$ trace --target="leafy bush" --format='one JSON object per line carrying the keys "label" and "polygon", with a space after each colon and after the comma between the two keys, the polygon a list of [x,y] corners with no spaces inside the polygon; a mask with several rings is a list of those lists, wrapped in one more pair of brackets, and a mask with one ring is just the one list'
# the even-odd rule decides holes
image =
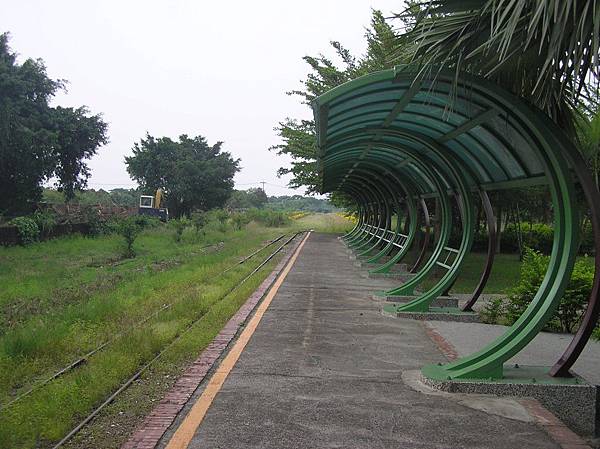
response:
{"label": "leafy bush", "polygon": [[11,220],[10,224],[16,227],[19,236],[20,244],[27,245],[33,243],[39,239],[40,234],[40,230],[36,222],[33,218],[27,217],[18,217]]}
{"label": "leafy bush", "polygon": [[119,234],[124,238],[126,246],[125,245],[124,257],[130,258],[135,257],[135,253],[133,245],[137,237],[142,230],[142,226],[138,223],[137,216],[127,217],[128,218],[121,219],[116,222],[115,230]]}
{"label": "leafy bush", "polygon": [[53,211],[49,210],[37,210],[32,217],[38,227],[39,232],[41,237],[48,237],[50,233],[57,223],[56,215]]}
{"label": "leafy bush", "polygon": [[209,222],[217,223],[217,229],[221,232],[226,232],[227,228],[227,222],[229,218],[229,213],[222,209],[214,209],[206,213]]}
{"label": "leafy bush", "polygon": [[206,213],[202,211],[198,211],[191,214],[191,220],[197,234],[205,235],[204,227],[205,227],[208,221],[208,217]]}
{"label": "leafy bush", "polygon": [[96,236],[104,234],[109,233],[111,230],[106,220],[103,219],[98,209],[91,207],[84,210],[84,218],[87,223],[89,227],[89,236]]}
{"label": "leafy bush", "polygon": [[[547,330],[559,330],[563,332],[572,332],[577,328],[591,292],[594,272],[593,266],[587,259],[580,259],[575,264],[570,281],[561,300],[557,310],[547,326]],[[527,249],[524,256],[519,282],[510,294],[505,307],[505,317],[509,324],[513,324],[517,320],[532,301],[540,286],[549,264],[549,257],[543,255],[538,251]]]}
{"label": "leafy bush", "polygon": [[178,219],[174,219],[169,221],[169,225],[175,232],[174,237],[176,242],[180,242],[183,234],[184,230],[192,225],[192,221],[185,217],[182,217]]}
{"label": "leafy bush", "polygon": [[287,225],[290,223],[290,219],[287,213],[281,211],[277,211],[265,209],[252,209],[247,212],[248,218],[263,224],[268,227],[279,227]]}
{"label": "leafy bush", "polygon": [[[553,245],[554,231],[552,226],[544,223],[539,223],[521,222],[521,226],[522,245],[545,254],[550,254]],[[515,253],[519,251],[519,239],[517,226],[513,223],[509,223],[502,232],[501,239],[501,248],[502,252]],[[590,254],[594,253],[593,233],[589,222],[585,222],[581,229],[581,237],[580,254]],[[478,251],[487,251],[488,237],[487,229],[483,229],[477,229],[474,236],[473,250]],[[455,239],[459,240],[460,236],[457,228]]]}
{"label": "leafy bush", "polygon": [[481,310],[480,314],[480,318],[483,323],[492,324],[496,324],[500,322],[502,317],[505,312],[505,306],[504,302],[502,298],[494,298],[486,303],[485,307]]}
{"label": "leafy bush", "polygon": [[159,226],[161,223],[159,219],[155,217],[153,217],[146,215],[136,215],[131,217],[135,222],[141,229],[151,228]]}
{"label": "leafy bush", "polygon": [[231,220],[235,229],[237,230],[241,230],[244,226],[248,224],[250,220],[247,214],[238,212],[237,213],[233,213],[231,216]]}

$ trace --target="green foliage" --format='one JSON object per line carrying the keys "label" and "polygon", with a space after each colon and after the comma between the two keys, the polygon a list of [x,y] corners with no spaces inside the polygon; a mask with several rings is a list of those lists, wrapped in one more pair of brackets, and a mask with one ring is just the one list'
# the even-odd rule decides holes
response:
{"label": "green foliage", "polygon": [[[523,222],[521,225],[521,230],[523,242],[523,246],[546,254],[550,254],[553,245],[554,237],[554,231],[552,227],[546,224],[538,223]],[[513,222],[505,227],[502,234],[502,247],[504,251],[518,251],[519,247],[518,228]]]}
{"label": "green foliage", "polygon": [[[391,56],[398,44],[398,39],[392,27],[379,10],[373,10],[370,27],[365,32],[367,47],[365,54],[358,58],[353,56],[343,45],[335,41],[330,43],[336,58],[342,62],[342,67],[338,67],[333,60],[322,54],[315,56],[304,56],[304,61],[310,66],[310,70],[300,90],[293,90],[287,94],[299,96],[304,104],[309,105],[313,99],[339,85],[373,71],[392,67]],[[305,187],[308,193],[319,193],[320,185],[316,162],[317,152],[314,121],[287,118],[278,124],[276,130],[283,143],[270,147],[279,155],[286,155],[292,159],[291,166],[278,169],[278,175],[292,174],[292,179],[289,184],[292,187]]]}
{"label": "green foliage", "polygon": [[[552,249],[554,238],[554,231],[552,226],[542,223],[522,222],[520,225],[520,230],[523,247],[527,247],[545,254],[550,254]],[[509,223],[503,230],[501,236],[501,251],[507,253],[519,253],[520,249],[519,240],[519,228],[513,223]],[[579,254],[589,254],[594,252],[593,234],[589,220],[582,225],[581,232],[581,240]],[[488,236],[487,229],[480,228],[475,233],[473,246],[474,250],[481,251],[485,251],[488,244]]]}
{"label": "green foliage", "polygon": [[529,249],[526,249],[521,267],[519,283],[510,291],[508,302],[506,305],[506,318],[511,325],[521,316],[523,312],[528,306],[537,292],[540,286],[548,267],[549,257],[544,255],[537,251]]}
{"label": "green foliage", "polygon": [[414,42],[414,51],[423,67],[442,66],[452,68],[456,73],[467,72],[482,75],[517,95],[525,98],[548,114],[553,120],[574,137],[573,106],[588,84],[592,91],[598,89],[598,79],[595,75],[600,67],[598,31],[600,27],[600,15],[596,13],[597,0],[585,0],[576,2],[556,0],[469,0],[420,0],[420,4],[426,12],[417,21],[417,25],[408,35],[408,40]]}
{"label": "green foliage", "polygon": [[250,222],[250,219],[246,213],[242,213],[238,212],[237,213],[233,213],[231,216],[231,220],[235,230],[240,230],[246,225]]}
{"label": "green foliage", "polygon": [[57,223],[57,218],[55,213],[51,210],[37,210],[32,217],[35,222],[36,223],[40,233],[41,238],[48,237],[50,233]]}
{"label": "green foliage", "polygon": [[[573,332],[577,327],[590,295],[593,281],[593,265],[585,258],[576,261],[570,280],[556,312],[547,328],[551,330],[559,330],[563,332]],[[504,311],[508,324],[513,324],[522,314],[532,301],[540,286],[548,267],[549,257],[530,249],[526,249],[522,265],[519,283],[510,292]]]}
{"label": "green foliage", "polygon": [[205,231],[204,229],[207,223],[209,218],[205,212],[201,211],[198,211],[191,214],[191,220],[197,234],[200,235],[204,235]]}
{"label": "green foliage", "polygon": [[488,301],[485,306],[480,312],[480,318],[483,323],[494,324],[498,323],[505,312],[505,306],[504,301],[500,298],[496,297]]}
{"label": "green foliage", "polygon": [[115,231],[125,239],[125,249],[122,255],[127,258],[133,258],[136,254],[133,245],[136,239],[142,230],[143,228],[143,220],[139,220],[140,216],[132,216],[117,221]]}
{"label": "green foliage", "polygon": [[174,141],[167,137],[156,138],[148,134],[146,138],[133,145],[133,156],[125,158],[128,172],[140,185],[142,191],[155,191],[160,188],[165,192],[167,206],[173,217],[189,216],[194,209],[207,210],[223,206],[233,191],[233,177],[239,169],[239,160],[233,159],[230,153],[221,151],[222,142],[209,146],[205,138],[200,136],[190,138],[186,135],[181,135],[178,141]]}
{"label": "green foliage", "polygon": [[99,210],[95,208],[89,207],[84,210],[84,221],[88,224],[89,228],[88,235],[93,237],[98,236],[102,234],[110,232],[110,229],[106,222],[102,217]]}
{"label": "green foliage", "polygon": [[227,222],[229,219],[229,214],[226,210],[222,209],[211,209],[207,214],[208,221],[211,222],[216,223],[217,227],[220,232],[226,232],[227,228]]}
{"label": "green foliage", "polygon": [[76,108],[50,107],[50,103],[55,94],[64,87],[64,81],[49,79],[43,60],[26,59],[22,64],[17,64],[17,57],[8,46],[8,34],[0,34],[0,121],[0,191],[11,193],[0,197],[0,213],[10,214],[31,212],[42,195],[42,182],[56,178],[58,187],[70,198],[75,190],[85,186],[90,173],[85,161],[92,157],[100,146],[107,142],[107,126],[98,115],[90,116],[84,107]]}
{"label": "green foliage", "polygon": [[599,178],[600,176],[600,107],[598,103],[598,98],[596,97],[590,111],[582,107],[577,119],[577,138],[578,147],[586,163],[593,175],[597,187],[600,186]]}
{"label": "green foliage", "polygon": [[135,215],[131,217],[136,224],[142,229],[152,228],[154,227],[161,226],[161,222],[158,218],[145,215]]}
{"label": "green foliage", "polygon": [[268,227],[280,227],[284,226],[289,225],[291,221],[287,213],[282,211],[264,210],[256,209],[252,209],[247,212],[248,219],[255,221],[259,223],[263,224]]}
{"label": "green foliage", "polygon": [[[115,206],[132,207],[138,206],[140,192],[136,189],[129,189],[117,188],[109,191],[89,189],[82,190],[74,192],[74,197],[68,201],[69,204],[90,205]],[[44,188],[42,200],[49,204],[65,204],[67,201],[63,192],[54,189]]]}
{"label": "green foliage", "polygon": [[297,195],[291,196],[275,196],[269,197],[269,201],[266,205],[267,208],[275,210],[294,211],[302,211],[324,213],[340,211],[339,209],[326,199]]}
{"label": "green foliage", "polygon": [[260,188],[251,188],[247,190],[234,190],[226,204],[226,207],[230,209],[238,209],[261,208],[267,203],[268,199],[267,194]]}
{"label": "green foliage", "polygon": [[182,218],[169,220],[168,224],[175,232],[174,237],[176,242],[181,242],[182,236],[185,229],[193,225],[193,221],[185,217],[180,217]]}
{"label": "green foliage", "polygon": [[[0,405],[5,403],[106,340],[117,339],[77,368],[33,393],[0,414],[0,448],[19,449],[52,446],[85,416],[162,349],[166,349],[164,357],[152,366],[150,382],[133,385],[127,390],[126,401],[131,400],[146,414],[151,408],[158,391],[143,388],[171,385],[164,378],[175,378],[219,332],[278,262],[276,258],[233,293],[222,297],[259,263],[237,265],[238,261],[282,232],[253,225],[252,229],[211,237],[201,243],[173,244],[167,226],[158,226],[140,234],[135,244],[141,248],[136,258],[123,260],[119,257],[121,236],[106,235],[93,239],[74,236],[42,242],[27,248],[18,247],[0,248],[0,397]],[[95,436],[92,443],[83,442],[83,447],[119,447],[112,436],[93,428],[87,429]],[[200,322],[184,335],[183,331],[198,317]],[[223,241],[226,245],[204,248],[208,244]],[[224,269],[233,267],[226,275],[221,275]],[[119,408],[111,412],[119,419]],[[168,310],[160,310],[176,301]],[[181,339],[171,345],[179,334]]]}
{"label": "green foliage", "polygon": [[10,224],[16,227],[19,237],[21,245],[27,245],[36,242],[39,238],[40,234],[40,230],[36,222],[33,218],[27,217],[17,217],[10,221]]}

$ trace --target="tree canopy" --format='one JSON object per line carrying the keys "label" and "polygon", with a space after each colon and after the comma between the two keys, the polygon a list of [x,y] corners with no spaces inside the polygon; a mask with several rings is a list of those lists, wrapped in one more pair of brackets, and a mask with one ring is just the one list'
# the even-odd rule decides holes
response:
{"label": "tree canopy", "polygon": [[100,146],[107,143],[107,126],[100,115],[90,115],[86,107],[74,108],[51,107],[50,102],[56,92],[64,87],[65,81],[49,79],[42,59],[27,59],[22,64],[18,64],[16,54],[12,52],[8,44],[9,36],[5,33],[0,36],[0,213],[14,214],[29,212],[42,197],[42,183],[54,180],[57,187],[64,192],[68,199],[73,197],[75,190],[85,187],[90,174],[86,161],[92,157]]}
{"label": "tree canopy", "polygon": [[[345,82],[374,71],[392,67],[392,55],[397,51],[400,40],[398,35],[380,11],[373,9],[370,26],[365,32],[366,48],[365,54],[357,58],[337,40],[330,43],[335,53],[335,58],[342,62],[340,67],[334,61],[322,54],[315,56],[304,56],[304,61],[309,65],[311,70],[302,84],[302,88],[287,93],[297,96],[307,105],[316,97]],[[273,146],[270,150],[290,156],[292,160],[290,167],[283,167],[278,170],[279,175],[291,174],[290,188],[306,187],[308,193],[318,193],[319,181],[316,164],[317,153],[314,121],[289,118],[285,118],[275,129],[282,140],[281,144]],[[415,2],[409,1],[410,6]]]}
{"label": "tree canopy", "polygon": [[[600,18],[597,0],[568,1],[546,0],[418,0],[417,4],[423,13],[414,16],[414,26],[406,36],[411,44],[407,49],[423,67],[452,67],[457,73],[466,72],[483,76],[535,105],[575,138],[576,112],[580,95],[588,90],[597,91],[599,74]],[[400,44],[395,57],[406,58],[406,46]]]}
{"label": "tree canopy", "polygon": [[267,203],[268,197],[262,188],[251,188],[246,190],[234,190],[226,204],[227,207],[233,209],[238,209],[261,208]]}
{"label": "tree canopy", "polygon": [[233,191],[233,177],[239,169],[239,159],[233,159],[230,153],[221,150],[223,141],[210,146],[202,135],[191,138],[186,135],[180,136],[178,142],[166,137],[156,138],[148,134],[144,139],[133,145],[133,156],[125,158],[128,174],[140,184],[140,190],[152,195],[158,188],[163,189],[170,214],[178,217],[189,214],[195,210],[207,210],[223,206]]}

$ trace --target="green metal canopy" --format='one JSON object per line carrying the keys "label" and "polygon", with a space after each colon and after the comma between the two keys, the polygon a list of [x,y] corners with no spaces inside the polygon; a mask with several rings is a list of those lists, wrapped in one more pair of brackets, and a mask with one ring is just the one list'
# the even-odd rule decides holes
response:
{"label": "green metal canopy", "polygon": [[[534,300],[518,321],[500,338],[473,355],[442,367],[426,367],[423,372],[434,378],[500,378],[504,363],[528,344],[552,316],[570,279],[578,244],[578,212],[575,207],[575,182],[580,183],[592,208],[596,237],[600,228],[594,207],[600,204],[599,195],[577,151],[559,128],[542,113],[499,87],[481,78],[435,69],[420,71],[410,66],[398,66],[393,69],[372,73],[334,88],[312,102],[317,130],[318,158],[322,192],[343,192],[355,199],[359,209],[359,220],[355,229],[345,237],[348,244],[367,262],[373,264],[372,273],[389,273],[415,243],[423,220],[427,237],[421,239],[421,252],[410,280],[382,294],[388,296],[411,296],[412,300],[405,304],[390,307],[397,312],[449,312],[432,308],[432,303],[451,288],[471,247],[474,231],[474,199],[479,194],[486,212],[490,238],[487,263],[478,287],[462,312],[467,314],[485,286],[493,262],[495,234],[493,212],[486,191],[546,184],[552,196],[555,236],[548,272]],[[551,371],[555,375],[565,376],[588,339],[598,315],[598,275],[582,328],[567,351]],[[430,218],[426,200],[435,202],[435,237],[429,257],[425,257]],[[417,294],[416,289],[436,269],[443,272],[439,281],[425,292]],[[460,228],[460,239],[451,239],[452,230]],[[459,216],[459,222],[453,224],[453,217]]]}

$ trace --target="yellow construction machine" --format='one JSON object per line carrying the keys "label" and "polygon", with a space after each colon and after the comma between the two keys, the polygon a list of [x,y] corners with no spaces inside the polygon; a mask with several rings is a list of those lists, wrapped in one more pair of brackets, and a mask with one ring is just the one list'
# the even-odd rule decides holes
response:
{"label": "yellow construction machine", "polygon": [[148,195],[141,195],[138,213],[141,215],[146,215],[158,218],[162,221],[168,221],[168,208],[164,207],[160,207],[163,200],[163,191],[160,187],[156,192],[154,196]]}

